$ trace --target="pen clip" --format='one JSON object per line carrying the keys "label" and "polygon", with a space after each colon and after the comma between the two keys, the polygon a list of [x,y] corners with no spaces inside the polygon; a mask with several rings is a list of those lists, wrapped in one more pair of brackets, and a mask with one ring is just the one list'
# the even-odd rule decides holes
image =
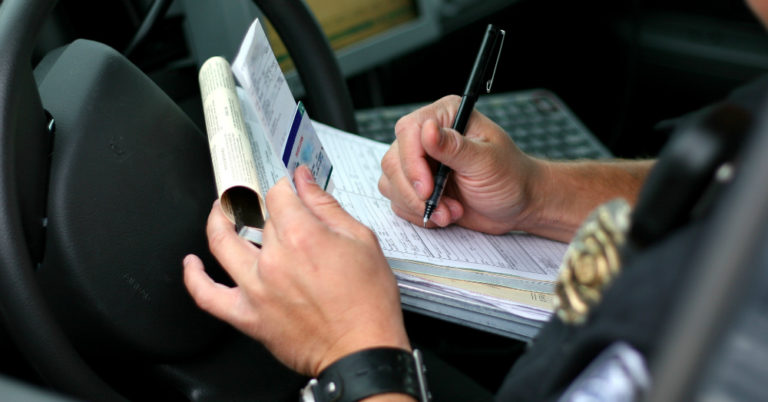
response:
{"label": "pen clip", "polygon": [[[500,38],[500,42],[498,46],[498,50],[496,60],[491,77],[489,79],[486,84],[486,93],[490,93],[491,88],[493,81],[495,77],[496,71],[500,57],[502,48],[504,42],[505,36],[505,30],[499,30]],[[497,38],[497,43],[499,40]]]}

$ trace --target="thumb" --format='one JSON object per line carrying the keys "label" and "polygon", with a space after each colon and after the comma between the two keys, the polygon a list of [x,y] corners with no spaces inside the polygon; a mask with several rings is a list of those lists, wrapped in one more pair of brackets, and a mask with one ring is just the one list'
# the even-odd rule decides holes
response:
{"label": "thumb", "polygon": [[305,165],[300,165],[295,172],[295,185],[299,197],[312,214],[328,226],[335,229],[342,229],[350,231],[357,223],[341,206],[335,198],[317,185],[312,174]]}
{"label": "thumb", "polygon": [[438,127],[436,122],[432,121],[427,121],[422,130],[422,144],[425,150],[428,155],[455,170],[457,170],[476,160],[476,157],[479,152],[479,144],[472,141],[455,130],[445,127],[444,128]]}

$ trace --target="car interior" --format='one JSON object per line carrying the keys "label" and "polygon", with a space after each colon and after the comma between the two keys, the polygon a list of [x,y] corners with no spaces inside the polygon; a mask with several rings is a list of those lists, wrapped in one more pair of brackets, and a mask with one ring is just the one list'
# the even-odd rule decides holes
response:
{"label": "car interior", "polygon": [[[685,151],[662,153],[670,138],[669,122],[718,101],[768,71],[768,34],[742,0],[597,0],[578,2],[562,0],[402,0],[381,1],[285,0],[117,0],[90,2],[74,0],[0,0],[0,399],[25,400],[163,400],[167,401],[294,400],[307,379],[280,365],[264,347],[197,309],[181,281],[181,258],[191,252],[202,256],[207,266],[217,266],[207,249],[204,227],[210,206],[216,196],[197,76],[201,64],[214,54],[232,59],[251,20],[260,16],[270,21],[270,38],[279,37],[285,46],[272,43],[295,97],[304,101],[313,119],[378,141],[392,142],[396,120],[413,109],[462,90],[482,33],[491,22],[507,32],[489,102],[477,105],[512,134],[516,129],[513,115],[493,115],[495,108],[543,93],[566,106],[585,145],[519,136],[520,148],[537,156],[557,159],[610,158],[682,158]],[[768,129],[760,119],[750,128],[750,142],[727,155],[739,160],[740,176],[715,207],[715,217],[707,227],[706,243],[697,249],[697,272],[668,313],[673,326],[660,348],[666,352],[651,371],[655,380],[651,400],[679,400],[720,394],[747,401],[764,394],[766,343],[765,285],[766,183],[760,149],[767,149]],[[405,309],[405,322],[412,340],[449,370],[457,371],[494,393],[528,342]],[[331,34],[322,17],[363,5],[386,16],[364,36],[355,31]],[[647,209],[649,217],[666,208],[677,214],[689,207],[660,202]],[[683,186],[701,196],[707,183],[694,185],[693,176],[682,176]],[[672,163],[665,165],[668,174],[688,174]],[[226,284],[226,274],[220,269],[211,274]],[[656,190],[656,200],[676,195]],[[720,166],[709,164],[708,175]]]}

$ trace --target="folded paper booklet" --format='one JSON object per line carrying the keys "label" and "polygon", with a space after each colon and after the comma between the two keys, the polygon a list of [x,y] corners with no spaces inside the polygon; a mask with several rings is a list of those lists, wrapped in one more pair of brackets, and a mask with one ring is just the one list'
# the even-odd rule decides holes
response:
{"label": "folded paper booklet", "polygon": [[[273,54],[260,23],[257,19],[251,26],[232,67],[223,57],[213,57],[204,63],[199,74],[199,79],[207,132],[217,188],[225,213],[240,227],[262,228],[267,215],[263,197],[276,180],[287,174],[292,178],[295,170],[301,163],[309,166],[317,183],[327,190],[331,189],[332,166],[301,103],[296,103]],[[240,85],[236,87],[233,74]]]}
{"label": "folded paper booklet", "polygon": [[212,160],[218,189],[225,210],[237,225],[246,227],[240,234],[254,233],[248,239],[260,242],[258,230],[268,216],[262,198],[278,179],[291,173],[299,163],[309,165],[317,181],[333,194],[347,212],[375,232],[383,252],[398,278],[405,307],[451,320],[492,330],[510,323],[512,329],[497,332],[525,338],[531,334],[515,334],[515,327],[521,320],[544,321],[551,312],[554,281],[567,245],[522,233],[493,236],[457,227],[426,229],[397,217],[391,210],[389,201],[379,193],[377,185],[381,172],[380,161],[389,146],[312,121],[301,105],[296,103],[279,68],[258,20],[251,27],[231,68],[224,58],[215,57],[205,62],[200,71],[200,82]]}

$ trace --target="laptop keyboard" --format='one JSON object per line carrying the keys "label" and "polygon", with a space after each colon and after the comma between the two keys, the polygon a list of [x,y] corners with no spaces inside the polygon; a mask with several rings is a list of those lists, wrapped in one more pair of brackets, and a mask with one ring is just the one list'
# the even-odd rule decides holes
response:
{"label": "laptop keyboard", "polygon": [[[556,95],[546,90],[531,90],[481,96],[474,107],[502,127],[522,150],[532,155],[552,159],[599,159],[612,157],[610,152],[578,119]],[[394,126],[399,118],[425,104],[408,104],[356,111],[356,116],[360,135],[382,142],[391,143],[394,139]]]}

